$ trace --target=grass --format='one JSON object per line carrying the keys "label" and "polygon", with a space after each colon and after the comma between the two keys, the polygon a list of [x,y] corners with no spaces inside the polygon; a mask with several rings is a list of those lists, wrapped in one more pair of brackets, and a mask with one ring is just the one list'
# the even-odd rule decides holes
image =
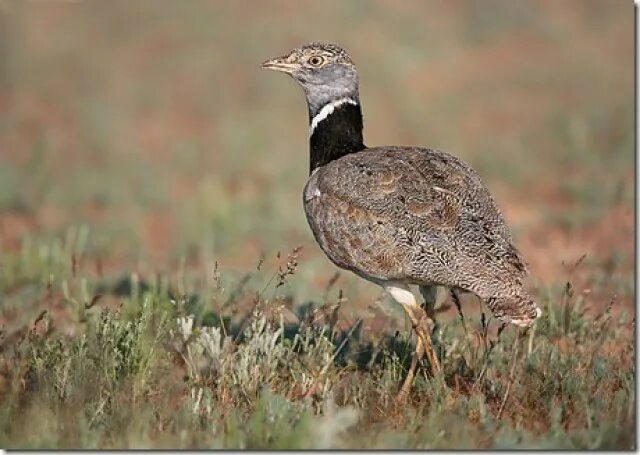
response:
{"label": "grass", "polygon": [[[4,258],[3,270],[12,270],[15,278],[31,276],[33,298],[48,302],[44,311],[35,315],[36,305],[20,310],[31,317],[17,330],[2,331],[2,390],[0,442],[6,448],[123,448],[134,447],[183,448],[213,447],[226,448],[507,448],[633,448],[635,420],[633,321],[625,310],[613,316],[614,301],[600,312],[584,307],[582,295],[568,284],[564,289],[549,289],[541,302],[546,316],[530,330],[520,332],[511,327],[498,331],[487,313],[441,325],[433,335],[443,360],[444,377],[434,377],[422,368],[408,403],[402,406],[393,401],[410,359],[411,349],[406,333],[388,334],[373,340],[361,331],[361,321],[343,321],[339,301],[316,301],[316,309],[291,313],[280,289],[296,277],[296,251],[281,260],[280,268],[267,272],[264,280],[231,295],[224,291],[237,285],[219,270],[201,270],[214,273],[208,285],[194,285],[187,273],[177,281],[161,277],[149,283],[132,276],[126,293],[105,307],[98,304],[102,295],[115,293],[114,287],[86,273],[77,264],[83,253],[77,250],[78,238],[48,250],[36,247]],[[251,303],[241,315],[228,302],[247,298]],[[72,313],[74,322],[62,328],[60,312]],[[4,317],[9,317],[10,305],[3,306]]]}
{"label": "grass", "polygon": [[[633,135],[633,20],[631,3],[600,1],[460,2],[298,2],[284,11],[264,2],[114,1],[47,2],[0,0],[0,338],[0,447],[13,448],[443,448],[635,449],[635,299]],[[427,364],[421,366],[409,401],[401,407],[393,400],[409,364],[414,339],[402,311],[375,287],[331,265],[313,241],[299,200],[308,168],[306,114],[301,95],[290,80],[260,71],[258,63],[299,43],[319,39],[335,41],[349,49],[359,65],[367,144],[418,144],[441,148],[462,157],[478,170],[498,202],[531,269],[531,290],[545,313],[531,330],[501,329],[473,296],[462,296],[462,320],[450,300],[442,302],[434,338],[444,366],[444,377],[432,377]]]}

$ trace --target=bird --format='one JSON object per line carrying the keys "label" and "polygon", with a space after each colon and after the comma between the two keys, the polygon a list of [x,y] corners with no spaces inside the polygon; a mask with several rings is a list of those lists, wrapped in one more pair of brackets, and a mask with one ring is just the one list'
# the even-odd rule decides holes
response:
{"label": "bird", "polygon": [[[532,325],[542,312],[525,288],[529,273],[528,266],[516,246],[502,214],[479,174],[460,158],[439,149],[413,146],[365,146],[363,136],[363,119],[359,91],[359,76],[352,57],[341,47],[333,43],[312,42],[296,48],[282,56],[266,60],[261,67],[290,75],[303,90],[308,107],[310,155],[309,177],[303,192],[303,205],[308,223],[320,248],[335,265],[382,287],[405,311],[417,336],[410,367],[397,397],[406,397],[412,386],[417,365],[426,353],[433,374],[443,374],[440,361],[430,336],[435,323],[434,308],[439,287],[455,292],[469,292],[479,297],[499,321],[525,327]],[[420,305],[410,288],[417,285],[425,303]]]}

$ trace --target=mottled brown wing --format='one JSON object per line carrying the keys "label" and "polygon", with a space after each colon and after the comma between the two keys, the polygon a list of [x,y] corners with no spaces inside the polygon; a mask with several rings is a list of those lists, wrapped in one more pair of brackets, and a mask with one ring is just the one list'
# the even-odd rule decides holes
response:
{"label": "mottled brown wing", "polygon": [[334,263],[370,279],[387,280],[393,279],[419,283],[439,283],[468,289],[480,294],[497,294],[505,287],[520,286],[526,273],[524,264],[512,243],[509,232],[499,211],[477,174],[457,158],[439,151],[414,148],[385,147],[372,149],[343,157],[318,170],[310,179],[305,190],[305,208],[310,225],[321,248]]}

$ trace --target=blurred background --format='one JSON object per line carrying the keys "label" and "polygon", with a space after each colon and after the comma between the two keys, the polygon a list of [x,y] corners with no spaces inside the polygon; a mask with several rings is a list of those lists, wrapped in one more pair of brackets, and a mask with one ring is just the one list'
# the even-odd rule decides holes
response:
{"label": "blurred background", "polygon": [[[106,280],[134,274],[143,278],[193,268],[209,273],[216,261],[229,276],[243,276],[264,258],[267,262],[301,245],[298,271],[285,290],[297,302],[322,300],[324,290],[334,281],[336,269],[317,248],[303,214],[301,195],[308,173],[307,112],[302,93],[289,78],[260,69],[260,63],[306,41],[334,41],[349,50],[359,68],[367,145],[412,144],[443,149],[464,159],[478,170],[497,200],[532,271],[532,285],[539,296],[562,288],[570,278],[589,305],[604,306],[615,295],[619,306],[632,309],[634,256],[633,2],[603,0],[361,1],[179,1],[0,0],[0,247],[4,258],[34,255],[44,261],[73,236],[84,244],[82,263],[87,273]],[[47,278],[36,274],[9,277],[8,258],[4,263],[3,322],[12,323],[8,308],[28,308],[31,300],[23,285]],[[336,280],[352,307],[380,297],[379,289],[343,271]]]}

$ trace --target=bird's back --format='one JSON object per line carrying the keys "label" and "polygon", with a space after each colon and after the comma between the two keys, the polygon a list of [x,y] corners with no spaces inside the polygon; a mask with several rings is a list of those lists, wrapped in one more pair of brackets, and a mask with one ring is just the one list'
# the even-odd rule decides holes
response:
{"label": "bird's back", "polygon": [[493,297],[511,295],[521,290],[526,273],[526,267],[512,241],[509,231],[499,210],[477,173],[460,159],[441,151],[415,147],[375,147],[337,159],[318,169],[311,177],[305,189],[305,210],[315,236],[325,253],[338,265],[372,280],[398,280],[422,284],[440,284],[467,289],[486,299]]}

